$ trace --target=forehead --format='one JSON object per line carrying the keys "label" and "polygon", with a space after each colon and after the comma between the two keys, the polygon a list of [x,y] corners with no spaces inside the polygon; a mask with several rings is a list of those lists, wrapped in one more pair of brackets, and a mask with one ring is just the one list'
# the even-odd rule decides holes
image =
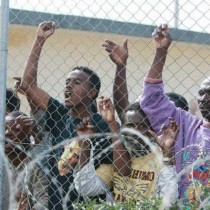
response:
{"label": "forehead", "polygon": [[133,110],[130,110],[126,112],[125,115],[125,123],[129,123],[140,124],[144,121],[144,117],[143,114],[142,114],[139,112],[137,112]]}
{"label": "forehead", "polygon": [[71,72],[70,72],[67,78],[67,79],[71,79],[75,78],[80,79],[83,81],[89,81],[89,77],[90,77],[86,72],[79,70],[75,70]]}

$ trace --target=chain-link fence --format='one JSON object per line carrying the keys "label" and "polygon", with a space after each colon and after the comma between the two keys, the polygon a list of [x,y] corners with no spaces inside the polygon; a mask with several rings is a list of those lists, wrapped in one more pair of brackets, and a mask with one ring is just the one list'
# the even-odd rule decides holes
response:
{"label": "chain-link fence", "polygon": [[205,80],[209,75],[209,37],[210,3],[206,1],[141,1],[137,0],[121,1],[116,0],[108,1],[30,1],[10,0],[9,6],[2,0],[1,7],[1,80],[2,108],[6,102],[6,116],[4,107],[0,112],[2,129],[1,134],[1,145],[5,150],[1,156],[3,162],[0,166],[2,172],[0,178],[0,188],[3,192],[0,198],[1,209],[120,209],[158,209],[172,207],[176,209],[209,209],[209,199],[210,172],[209,168],[210,116],[210,80]]}

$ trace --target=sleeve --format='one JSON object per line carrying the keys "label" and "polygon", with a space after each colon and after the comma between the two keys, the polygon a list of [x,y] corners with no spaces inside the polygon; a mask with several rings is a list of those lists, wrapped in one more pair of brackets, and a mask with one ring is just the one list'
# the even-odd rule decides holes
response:
{"label": "sleeve", "polygon": [[145,113],[152,124],[153,130],[157,133],[159,132],[162,124],[166,124],[170,121],[168,121],[168,117],[173,117],[178,124],[180,124],[179,113],[179,109],[176,108],[174,103],[170,101],[168,97],[164,94],[163,83],[164,82],[154,83],[150,83],[146,82],[145,81],[142,95],[140,97],[140,104],[142,109]]}
{"label": "sleeve", "polygon": [[101,166],[97,168],[96,171],[97,175],[101,178],[99,179],[102,179],[108,189],[111,190],[113,186],[113,182],[114,170],[113,166],[110,164],[101,164],[103,165],[99,165]]}
{"label": "sleeve", "polygon": [[94,166],[93,161],[90,161],[89,163],[84,166],[81,170],[77,172],[74,178],[75,187],[78,193],[85,197],[93,197],[98,195],[105,194],[109,191],[106,182],[106,180],[103,180],[103,177],[100,177],[100,172],[98,175],[97,173]]}
{"label": "sleeve", "polygon": [[186,111],[176,107],[174,103],[170,101],[168,97],[165,95],[164,90],[163,81],[156,81],[145,81],[142,95],[140,97],[140,105],[142,109],[148,118],[150,122],[155,133],[159,134],[162,125],[164,124],[169,125],[169,117],[173,117],[176,122],[179,126],[179,131],[177,137],[177,143],[175,146],[176,153],[180,151],[182,148],[187,146],[191,144],[195,144],[199,139],[196,139],[197,132],[197,128],[202,124],[202,120],[197,117]]}
{"label": "sleeve", "polygon": [[164,205],[169,206],[171,205],[169,204],[173,204],[177,201],[178,195],[178,184],[176,178],[176,171],[175,166],[171,165],[164,165],[159,174],[158,177],[156,188],[156,190],[155,191],[158,196],[163,198]]}

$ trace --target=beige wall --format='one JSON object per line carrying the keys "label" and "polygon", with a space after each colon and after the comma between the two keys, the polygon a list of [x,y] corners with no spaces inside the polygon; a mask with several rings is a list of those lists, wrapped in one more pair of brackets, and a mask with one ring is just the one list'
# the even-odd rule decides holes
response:
{"label": "beige wall", "polygon": [[[62,100],[63,98],[63,90],[65,78],[71,68],[76,65],[85,65],[91,67],[98,73],[102,80],[101,95],[111,96],[113,80],[115,71],[115,67],[110,60],[107,54],[101,46],[102,42],[106,39],[111,39],[120,43],[126,37],[113,34],[87,32],[85,31],[77,31],[62,29],[57,29],[54,35],[46,42],[40,61],[38,83],[53,96]],[[201,82],[205,77],[210,75],[209,70],[210,58],[209,54],[210,50],[208,46],[189,43],[173,42],[170,49],[164,73],[164,78],[166,82],[166,91],[174,91],[185,96],[189,102],[194,100]],[[129,50],[128,73],[129,96],[131,101],[135,100],[141,92],[144,77],[151,64],[154,53],[154,48],[151,39],[139,37],[127,37],[129,40]],[[12,76],[21,76],[29,52],[37,29],[34,27],[18,25],[11,25],[9,29],[8,76],[8,87],[14,86]],[[23,98],[22,110],[28,112],[27,103]]]}

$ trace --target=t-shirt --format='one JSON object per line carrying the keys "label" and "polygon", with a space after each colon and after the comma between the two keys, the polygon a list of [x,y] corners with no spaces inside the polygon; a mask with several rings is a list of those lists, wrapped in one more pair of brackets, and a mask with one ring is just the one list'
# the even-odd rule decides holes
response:
{"label": "t-shirt", "polygon": [[[54,146],[64,141],[65,140],[74,138],[77,135],[76,130],[76,125],[82,121],[82,119],[76,118],[72,118],[70,114],[70,110],[57,100],[50,98],[47,109],[46,114],[46,128],[52,135],[52,145]],[[73,173],[69,173],[68,175],[64,176],[60,176],[58,170],[58,161],[62,154],[64,150],[64,144],[62,146],[52,151],[50,160],[49,161],[50,168],[51,178],[57,178],[51,181],[49,189],[49,197],[50,195],[49,204],[49,209],[62,209],[61,198],[58,188],[61,188],[64,194],[62,196],[69,192],[70,203],[78,199],[78,195],[74,188],[73,184]],[[95,156],[105,149],[106,149],[112,144],[111,138],[105,138],[105,133],[110,132],[108,125],[102,118],[100,114],[96,113],[91,116],[93,125],[96,133],[104,133],[103,138],[100,137],[91,139],[92,142],[95,147],[95,151],[94,156]],[[102,163],[112,163],[112,154],[111,149],[101,155],[95,162],[96,169]]]}
{"label": "t-shirt", "polygon": [[130,175],[125,177],[126,176],[120,176],[119,173],[115,172],[114,175],[114,190],[113,188],[115,200],[120,201],[122,201],[126,199],[131,199],[140,200],[142,195],[148,197],[152,195],[154,193],[157,182],[158,176],[159,173],[162,168],[162,164],[160,160],[159,161],[154,153],[149,153],[149,154],[141,157],[133,158],[131,160],[131,166],[132,170]]}
{"label": "t-shirt", "polygon": [[98,168],[96,171],[98,175],[105,183],[109,190],[113,188],[114,198],[117,201],[123,201],[127,199],[131,199],[140,200],[142,195],[148,197],[154,194],[157,183],[159,173],[163,166],[162,162],[157,158],[156,154],[150,153],[144,156],[136,157],[131,159],[131,174],[128,176],[122,176],[118,173],[112,169],[111,165],[101,165],[106,168],[100,167],[100,171]]}
{"label": "t-shirt", "polygon": [[75,180],[74,178],[75,187],[82,196],[87,197],[91,197],[103,194],[106,194],[108,202],[113,202],[113,192],[114,190],[116,200],[122,201],[126,199],[133,198],[137,200],[141,200],[142,196],[150,197],[152,195],[158,198],[163,198],[165,207],[176,202],[178,193],[177,191],[178,187],[177,185],[176,178],[175,167],[169,164],[164,165],[162,159],[162,154],[158,147],[155,153],[149,153],[144,156],[132,156],[131,161],[131,172],[130,176],[123,177],[118,174],[117,171],[112,164],[101,164],[95,171],[95,168],[92,159],[82,168],[79,171],[75,170]]}

